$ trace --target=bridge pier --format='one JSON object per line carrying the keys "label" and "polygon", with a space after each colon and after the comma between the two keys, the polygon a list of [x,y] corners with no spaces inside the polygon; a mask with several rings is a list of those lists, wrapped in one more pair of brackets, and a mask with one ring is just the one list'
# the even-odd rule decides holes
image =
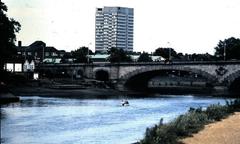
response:
{"label": "bridge pier", "polygon": [[123,80],[119,80],[115,82],[114,85],[115,89],[119,91],[127,91],[126,87],[124,85],[124,81]]}

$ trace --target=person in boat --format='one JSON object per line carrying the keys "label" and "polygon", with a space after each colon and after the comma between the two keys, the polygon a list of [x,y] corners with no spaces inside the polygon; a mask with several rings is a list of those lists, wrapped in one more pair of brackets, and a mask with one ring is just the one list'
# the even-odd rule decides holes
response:
{"label": "person in boat", "polygon": [[122,100],[122,106],[128,106],[129,104],[130,103],[126,100]]}

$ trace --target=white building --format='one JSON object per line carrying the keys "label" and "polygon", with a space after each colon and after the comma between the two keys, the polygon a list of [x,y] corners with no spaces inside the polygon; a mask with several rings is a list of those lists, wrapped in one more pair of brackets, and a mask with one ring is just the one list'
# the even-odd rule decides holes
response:
{"label": "white building", "polygon": [[4,69],[7,71],[12,72],[22,72],[22,63],[17,63],[11,62],[13,63],[9,62],[11,63],[7,63],[4,65]]}
{"label": "white building", "polygon": [[96,51],[103,52],[104,52],[111,48],[120,48],[125,50],[126,51],[133,51],[133,28],[134,16],[134,12],[133,8],[117,7],[105,7],[103,8],[97,8],[96,10],[96,14],[95,19],[96,17],[95,24],[95,45]]}
{"label": "white building", "polygon": [[35,64],[33,60],[29,63],[29,62],[30,61],[26,60],[23,66],[23,71],[26,72],[34,72],[35,68]]}

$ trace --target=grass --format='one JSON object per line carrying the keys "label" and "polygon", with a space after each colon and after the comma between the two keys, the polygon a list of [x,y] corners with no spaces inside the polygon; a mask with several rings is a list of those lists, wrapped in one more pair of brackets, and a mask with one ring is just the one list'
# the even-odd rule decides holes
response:
{"label": "grass", "polygon": [[226,101],[226,105],[214,104],[216,105],[211,105],[204,110],[201,108],[190,108],[188,112],[186,114],[182,115],[181,115],[172,121],[166,124],[163,124],[163,119],[160,120],[159,124],[152,127],[146,129],[145,136],[138,144],[176,144],[180,143],[179,140],[185,137],[188,137],[204,128],[204,125],[208,124],[212,122],[218,121],[228,116],[237,111],[240,111],[240,99],[237,99],[233,101]]}

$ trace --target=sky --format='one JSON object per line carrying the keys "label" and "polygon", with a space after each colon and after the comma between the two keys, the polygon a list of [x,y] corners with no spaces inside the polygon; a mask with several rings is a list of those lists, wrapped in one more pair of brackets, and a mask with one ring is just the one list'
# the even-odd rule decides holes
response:
{"label": "sky", "polygon": [[207,53],[214,54],[214,47],[216,47],[219,41],[231,37],[240,38],[240,0],[1,0],[8,6],[8,16],[13,18],[22,24],[21,30],[17,35],[17,40],[22,41],[22,45],[27,46],[37,40],[41,40],[45,42],[47,46],[53,46],[58,49],[69,51],[74,50],[82,46],[90,47],[91,50],[95,51],[95,11],[97,7],[110,6],[117,6],[134,8],[134,51],[154,52],[156,48],[163,47],[172,47],[175,51],[185,53]]}

